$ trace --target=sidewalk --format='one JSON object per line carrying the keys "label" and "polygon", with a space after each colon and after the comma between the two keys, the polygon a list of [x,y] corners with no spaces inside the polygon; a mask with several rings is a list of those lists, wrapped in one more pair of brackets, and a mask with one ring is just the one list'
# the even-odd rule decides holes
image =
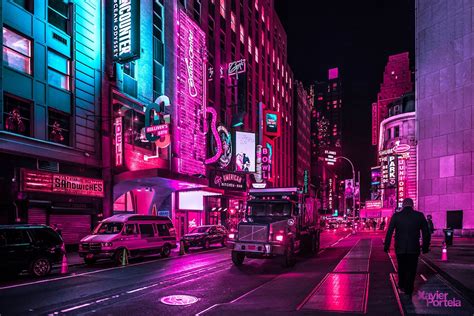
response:
{"label": "sidewalk", "polygon": [[455,286],[470,300],[471,304],[474,304],[474,278],[472,277],[474,274],[474,238],[460,237],[454,237],[453,246],[448,247],[448,261],[441,261],[441,254],[443,238],[439,237],[433,237],[431,244],[431,251],[421,257],[423,259],[435,269],[441,275]]}

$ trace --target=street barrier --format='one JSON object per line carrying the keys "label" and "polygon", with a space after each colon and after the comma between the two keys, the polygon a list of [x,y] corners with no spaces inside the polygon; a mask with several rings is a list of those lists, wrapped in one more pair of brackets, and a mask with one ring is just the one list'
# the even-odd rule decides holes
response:
{"label": "street barrier", "polygon": [[447,247],[445,242],[443,242],[442,246],[442,250],[441,261],[447,261],[448,259]]}
{"label": "street barrier", "polygon": [[186,254],[185,250],[184,241],[182,240],[180,240],[180,248],[179,255],[181,256]]}
{"label": "street barrier", "polygon": [[124,266],[128,265],[128,258],[127,251],[124,247],[123,251],[122,260],[122,266]]}

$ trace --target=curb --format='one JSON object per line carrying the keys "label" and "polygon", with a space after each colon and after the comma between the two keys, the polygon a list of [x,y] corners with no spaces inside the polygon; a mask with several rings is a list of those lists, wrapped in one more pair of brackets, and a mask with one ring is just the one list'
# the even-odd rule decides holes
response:
{"label": "curb", "polygon": [[452,277],[435,263],[424,255],[421,255],[421,258],[440,275],[450,283],[455,289],[459,291],[470,304],[474,306],[474,291],[465,286],[460,282],[456,279]]}

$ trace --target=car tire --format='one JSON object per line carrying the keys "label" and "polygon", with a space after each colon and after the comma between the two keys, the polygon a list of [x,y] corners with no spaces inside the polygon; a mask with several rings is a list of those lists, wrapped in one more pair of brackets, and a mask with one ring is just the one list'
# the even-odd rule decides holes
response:
{"label": "car tire", "polygon": [[226,238],[223,238],[221,243],[222,247],[226,247]]}
{"label": "car tire", "polygon": [[161,256],[164,258],[165,258],[169,257],[171,253],[171,249],[169,245],[167,244],[165,244],[162,248],[161,252]]}
{"label": "car tire", "polygon": [[203,249],[209,249],[210,247],[210,242],[207,238],[203,243]]}
{"label": "car tire", "polygon": [[96,261],[96,259],[94,258],[84,258],[84,263],[87,265],[93,265]]}
{"label": "car tire", "polygon": [[184,246],[184,250],[187,254],[189,251],[189,246],[187,245]]}
{"label": "car tire", "polygon": [[245,257],[245,253],[234,251],[232,251],[231,255],[232,259],[232,263],[233,262],[235,266],[241,266],[243,264]]}
{"label": "car tire", "polygon": [[[130,257],[128,251],[124,251],[124,248],[123,248],[116,250],[114,257],[115,264],[118,266],[123,265],[124,260],[125,261],[125,265],[127,265]],[[125,254],[125,259],[124,257]]]}
{"label": "car tire", "polygon": [[31,263],[29,272],[33,275],[37,277],[42,277],[50,273],[52,266],[51,262],[45,257],[36,257]]}

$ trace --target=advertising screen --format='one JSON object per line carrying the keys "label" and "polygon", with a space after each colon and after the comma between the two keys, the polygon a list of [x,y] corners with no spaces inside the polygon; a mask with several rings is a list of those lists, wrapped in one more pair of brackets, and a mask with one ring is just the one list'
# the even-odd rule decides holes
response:
{"label": "advertising screen", "polygon": [[267,136],[279,136],[280,134],[280,116],[279,112],[266,110],[265,112],[264,110],[264,134]]}
{"label": "advertising screen", "polygon": [[256,144],[255,133],[241,132],[237,131],[235,145],[236,149],[235,160],[236,171],[251,172],[255,172],[256,148]]}

